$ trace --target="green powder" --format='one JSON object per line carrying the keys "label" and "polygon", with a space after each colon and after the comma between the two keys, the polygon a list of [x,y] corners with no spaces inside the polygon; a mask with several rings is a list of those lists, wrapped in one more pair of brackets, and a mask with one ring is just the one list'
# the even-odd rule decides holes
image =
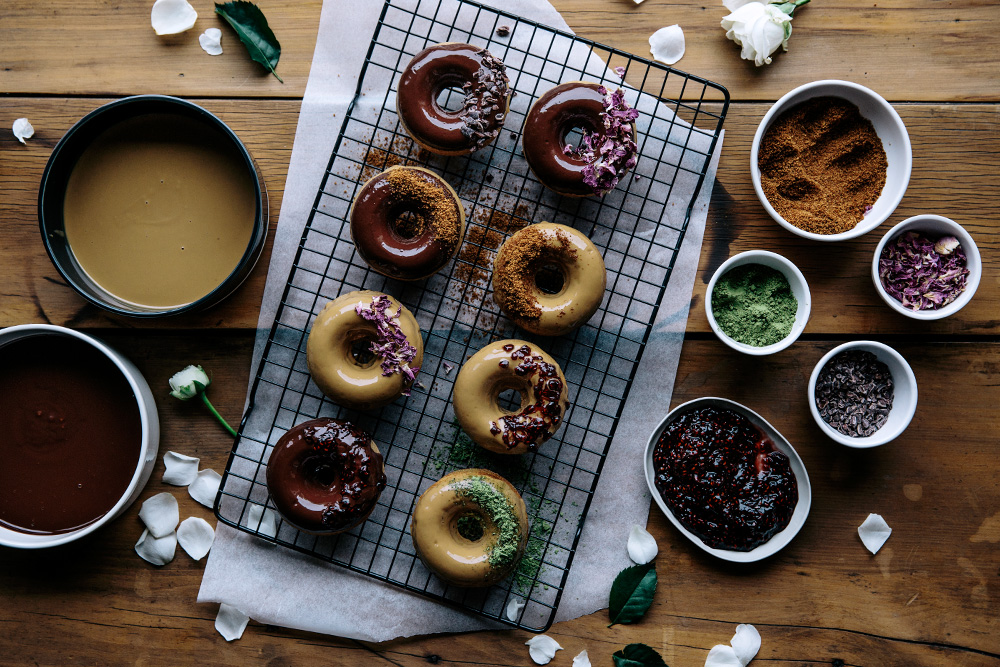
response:
{"label": "green powder", "polygon": [[777,343],[785,338],[791,331],[799,304],[792,293],[787,280],[781,272],[773,268],[758,264],[746,264],[726,272],[716,283],[712,295],[712,313],[720,329],[727,335],[738,342],[755,347],[763,347]]}
{"label": "green powder", "polygon": [[513,564],[517,557],[520,540],[520,531],[516,514],[508,498],[482,476],[474,476],[463,481],[457,490],[460,495],[479,506],[484,513],[490,518],[497,530],[495,545],[489,555],[489,564],[495,568],[505,568]]}

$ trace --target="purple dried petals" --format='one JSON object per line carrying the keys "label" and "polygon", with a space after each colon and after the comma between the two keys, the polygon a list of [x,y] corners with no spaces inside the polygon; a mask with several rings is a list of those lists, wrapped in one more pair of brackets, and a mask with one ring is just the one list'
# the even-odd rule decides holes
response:
{"label": "purple dried petals", "polygon": [[621,78],[624,79],[626,71],[624,66],[618,66],[614,68],[613,67],[613,71]]}
{"label": "purple dried petals", "polygon": [[959,244],[950,244],[949,237],[933,240],[916,232],[908,231],[892,239],[884,246],[879,261],[879,275],[881,283],[886,292],[902,303],[905,308],[915,311],[938,309],[952,302],[964,291],[969,273],[965,252]]}
{"label": "purple dried petals", "polygon": [[403,391],[403,395],[410,395],[409,389],[421,367],[410,367],[409,363],[416,359],[417,349],[409,343],[399,324],[399,317],[402,311],[401,305],[394,314],[388,313],[392,300],[385,294],[374,297],[369,307],[358,303],[355,307],[356,313],[361,317],[376,324],[377,339],[371,343],[370,350],[373,354],[382,359],[381,366],[383,376],[387,377],[400,372],[405,379],[407,388]]}
{"label": "purple dried petals", "polygon": [[594,194],[602,196],[614,189],[618,183],[621,175],[636,165],[638,149],[634,137],[634,122],[638,117],[638,111],[627,104],[624,98],[624,92],[620,88],[611,94],[602,86],[597,89],[604,97],[603,101],[605,109],[601,114],[604,128],[602,132],[591,132],[585,131],[579,147],[565,146],[563,150],[564,154],[574,156],[588,163],[582,170],[583,182],[594,189]]}

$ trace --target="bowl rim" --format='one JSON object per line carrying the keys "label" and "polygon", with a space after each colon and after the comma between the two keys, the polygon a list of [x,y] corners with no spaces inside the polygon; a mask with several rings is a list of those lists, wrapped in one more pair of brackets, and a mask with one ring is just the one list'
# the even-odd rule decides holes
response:
{"label": "bowl rim", "polygon": [[[87,343],[99,351],[116,366],[129,384],[139,411],[141,435],[138,461],[131,480],[120,498],[105,514],[86,526],[66,533],[48,534],[23,533],[0,526],[0,546],[28,549],[46,548],[62,545],[79,539],[97,530],[114,519],[134,500],[131,496],[149,479],[144,469],[152,449],[154,458],[158,450],[158,414],[148,409],[142,394],[149,391],[148,384],[143,388],[134,375],[139,371],[128,368],[120,354],[101,341],[84,333],[69,328],[47,324],[23,324],[0,329],[0,347],[21,339],[38,336],[61,335],[77,339]],[[8,536],[9,532],[20,536],[24,541],[15,543]],[[154,430],[157,435],[154,442]]]}
{"label": "bowl rim", "polygon": [[[772,425],[755,411],[731,399],[710,396],[693,399],[677,406],[668,412],[652,432],[644,451],[644,474],[648,488],[656,504],[678,531],[696,546],[707,553],[722,560],[739,563],[752,563],[770,557],[788,545],[799,532],[807,519],[811,507],[812,493],[811,484],[804,462],[789,441]],[[703,405],[708,406],[722,406],[744,415],[771,440],[775,447],[788,456],[796,479],[798,498],[790,523],[766,542],[751,550],[743,552],[710,547],[681,524],[663,500],[655,486],[655,472],[652,461],[653,451],[662,432],[680,413]]]}
{"label": "bowl rim", "polygon": [[[893,214],[904,196],[912,173],[912,147],[905,125],[898,113],[887,100],[874,91],[862,85],[850,81],[835,79],[823,79],[804,84],[791,90],[776,101],[765,114],[758,126],[751,144],[750,161],[751,179],[759,201],[772,219],[785,229],[801,237],[822,242],[834,242],[847,240],[859,237],[875,229]],[[758,160],[759,147],[764,134],[774,117],[788,106],[792,98],[824,86],[833,88],[840,87],[850,89],[867,96],[877,105],[883,108],[892,122],[898,129],[902,138],[901,147],[904,153],[903,176],[901,186],[897,194],[890,199],[885,215],[878,218],[864,218],[853,229],[837,234],[818,234],[801,229],[786,221],[771,205],[762,189]],[[820,96],[827,93],[803,96],[797,103]]]}
{"label": "bowl rim", "polygon": [[[869,449],[881,446],[895,439],[905,431],[914,417],[918,400],[918,385],[911,367],[900,353],[886,344],[870,340],[855,340],[838,345],[826,353],[815,365],[810,375],[807,390],[807,397],[810,413],[824,435],[838,443],[854,449]],[[910,399],[905,408],[905,418],[895,432],[882,433],[882,429],[867,437],[853,437],[842,434],[828,425],[819,414],[815,399],[815,389],[818,376],[822,369],[831,358],[843,351],[872,348],[882,351],[895,360],[902,370],[903,377],[910,388]],[[893,410],[901,406],[894,399]],[[898,383],[898,378],[893,374],[894,382]]]}
{"label": "bowl rim", "polygon": [[[708,284],[704,301],[705,311],[710,327],[718,339],[734,350],[754,356],[764,356],[776,353],[792,345],[800,336],[808,322],[811,312],[811,290],[803,274],[793,262],[780,254],[765,250],[756,249],[742,252],[730,257],[715,270]],[[712,297],[717,280],[730,270],[736,262],[751,263],[753,258],[768,257],[787,269],[782,271],[790,285],[795,281],[800,283],[805,296],[804,311],[800,319],[798,312],[790,332],[783,340],[768,346],[756,347],[734,340],[720,328],[712,312]]]}
{"label": "bowl rim", "polygon": [[[874,251],[871,268],[871,275],[876,291],[885,303],[898,313],[915,320],[932,321],[951,316],[963,308],[972,298],[980,285],[982,274],[982,263],[981,254],[973,238],[963,226],[951,219],[937,214],[918,214],[902,221],[894,226],[883,235]],[[954,301],[939,309],[914,311],[904,307],[901,302],[887,292],[881,282],[879,275],[879,262],[881,254],[886,244],[900,234],[913,228],[917,228],[924,222],[940,223],[952,231],[954,236],[959,239],[966,254],[968,269],[970,264],[974,264],[975,270],[970,269],[965,289]]]}
{"label": "bowl rim", "polygon": [[[269,207],[267,190],[263,175],[245,144],[225,122],[202,106],[178,97],[159,94],[142,94],[119,98],[91,110],[71,126],[63,135],[52,150],[40,180],[37,207],[40,233],[49,258],[63,279],[83,298],[102,309],[120,315],[138,318],[160,318],[198,311],[216,304],[230,295],[244,282],[258,262],[265,244],[269,223]],[[49,177],[68,142],[94,120],[118,107],[145,103],[157,103],[182,107],[206,121],[230,140],[243,161],[253,182],[256,209],[251,234],[246,248],[231,272],[213,289],[198,299],[187,304],[167,309],[130,309],[119,304],[125,302],[96,299],[58,261],[49,237],[48,227],[54,224],[47,221],[44,204],[49,187]],[[112,296],[110,292],[97,285],[98,289]],[[243,277],[230,285],[241,273]]]}

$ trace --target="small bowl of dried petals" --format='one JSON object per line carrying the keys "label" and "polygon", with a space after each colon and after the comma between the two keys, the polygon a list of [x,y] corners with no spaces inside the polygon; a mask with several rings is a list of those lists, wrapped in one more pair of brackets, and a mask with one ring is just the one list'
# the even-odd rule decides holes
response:
{"label": "small bowl of dried petals", "polygon": [[912,217],[896,225],[885,234],[875,249],[872,265],[872,278],[878,294],[891,308],[908,317],[920,320],[934,320],[948,317],[962,308],[971,300],[981,280],[982,264],[980,253],[972,238],[961,225],[943,216],[925,214]]}

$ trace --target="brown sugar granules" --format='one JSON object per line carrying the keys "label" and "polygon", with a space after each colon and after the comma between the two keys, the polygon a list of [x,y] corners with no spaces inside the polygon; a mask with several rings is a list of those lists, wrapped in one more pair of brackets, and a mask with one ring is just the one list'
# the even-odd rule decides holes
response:
{"label": "brown sugar granules", "polygon": [[425,225],[430,224],[436,241],[445,248],[454,249],[458,244],[461,234],[458,206],[460,205],[445,184],[439,182],[426,172],[410,168],[398,168],[387,170],[386,176],[390,184],[393,197],[408,203],[412,203],[411,214],[396,220],[397,230],[400,234],[418,227],[422,232]]}
{"label": "brown sugar granules", "polygon": [[513,319],[535,320],[539,318],[542,312],[534,295],[535,289],[535,274],[553,253],[562,253],[569,257],[576,254],[576,249],[563,232],[555,232],[561,247],[557,251],[551,247],[545,234],[533,228],[522,230],[510,238],[500,251],[494,264],[493,284],[494,288],[494,298],[499,306]]}
{"label": "brown sugar granules", "polygon": [[789,223],[808,232],[820,234],[837,234],[853,229],[879,197],[886,181],[887,161],[885,150],[870,121],[861,116],[858,107],[841,98],[818,97],[797,105],[780,115],[765,133],[758,152],[758,164],[761,174],[761,185],[768,202]]}

